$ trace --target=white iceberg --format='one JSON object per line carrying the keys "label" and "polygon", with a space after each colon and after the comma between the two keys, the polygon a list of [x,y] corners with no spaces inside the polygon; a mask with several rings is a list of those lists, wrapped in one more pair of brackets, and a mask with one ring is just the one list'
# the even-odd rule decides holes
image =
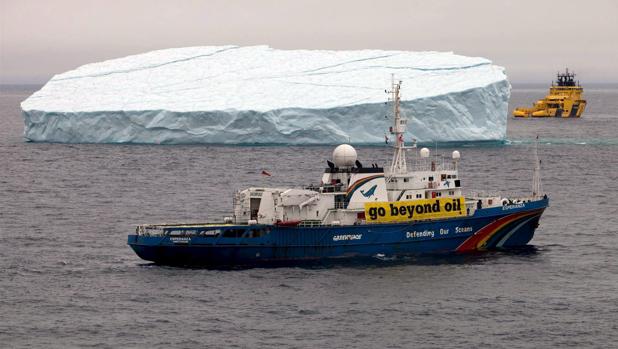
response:
{"label": "white iceberg", "polygon": [[502,67],[496,66],[485,58],[460,56],[449,52],[423,52],[364,50],[355,51],[279,50],[264,46],[218,46],[167,49],[86,65],[56,76],[21,104],[25,125],[24,136],[27,141],[82,143],[159,143],[282,144],[381,143],[391,121],[384,116],[391,114],[384,90],[390,86],[391,73],[402,82],[402,113],[409,118],[407,140],[416,139],[420,142],[504,140],[506,136],[507,106],[510,93],[510,85]]}

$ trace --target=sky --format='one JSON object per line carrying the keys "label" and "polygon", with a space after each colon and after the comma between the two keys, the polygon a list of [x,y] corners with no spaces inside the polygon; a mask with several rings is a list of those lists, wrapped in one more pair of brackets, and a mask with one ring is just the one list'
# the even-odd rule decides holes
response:
{"label": "sky", "polygon": [[504,67],[511,83],[550,83],[557,71],[568,67],[576,72],[582,83],[618,83],[618,1],[606,0],[568,1],[525,0],[511,1],[489,0],[390,0],[374,1],[358,0],[326,1],[216,0],[210,1],[172,0],[39,0],[0,0],[0,84],[43,84],[53,76],[85,64],[160,49],[176,47],[220,45],[266,45],[281,49],[331,49],[335,50],[374,49],[422,51],[452,51],[461,55],[485,57]]}

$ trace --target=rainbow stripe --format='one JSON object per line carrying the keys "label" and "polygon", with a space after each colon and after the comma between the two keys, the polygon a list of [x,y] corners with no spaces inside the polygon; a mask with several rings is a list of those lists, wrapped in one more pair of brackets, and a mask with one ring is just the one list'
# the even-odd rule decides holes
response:
{"label": "rainbow stripe", "polygon": [[381,174],[379,175],[374,175],[366,177],[360,179],[355,182],[347,189],[346,194],[348,200],[351,198],[355,191],[361,187],[361,186],[374,179],[383,177],[385,176]]}
{"label": "rainbow stripe", "polygon": [[[488,246],[489,240],[497,241],[494,245],[500,247],[523,225],[533,219],[541,216],[543,209],[531,211],[516,213],[502,217],[483,227],[457,247],[456,251],[460,252],[483,251],[495,246]],[[513,229],[509,230],[504,228],[515,225]],[[499,239],[501,233],[503,236]],[[491,239],[495,237],[497,239]]]}

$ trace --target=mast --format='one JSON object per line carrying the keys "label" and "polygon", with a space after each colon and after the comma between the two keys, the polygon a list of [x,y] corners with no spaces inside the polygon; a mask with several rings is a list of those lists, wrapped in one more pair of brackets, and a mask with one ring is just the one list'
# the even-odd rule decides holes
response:
{"label": "mast", "polygon": [[401,116],[400,109],[400,93],[401,81],[395,82],[393,73],[391,79],[391,90],[386,92],[392,94],[394,121],[393,125],[391,128],[390,133],[395,136],[395,143],[394,147],[395,149],[390,169],[390,174],[403,174],[407,172],[405,152],[404,135],[406,127],[407,119]]}

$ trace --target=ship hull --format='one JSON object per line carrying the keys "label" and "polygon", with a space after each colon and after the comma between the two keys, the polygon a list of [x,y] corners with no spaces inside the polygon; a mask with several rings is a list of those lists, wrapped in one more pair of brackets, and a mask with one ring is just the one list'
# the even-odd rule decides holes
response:
{"label": "ship hull", "polygon": [[418,222],[391,224],[376,224],[345,226],[296,227],[284,227],[260,225],[254,226],[221,226],[222,231],[233,229],[258,229],[269,232],[259,237],[251,237],[246,232],[240,237],[226,237],[224,233],[217,236],[206,236],[194,228],[175,229],[173,235],[153,236],[129,235],[128,242],[138,256],[145,260],[164,265],[188,265],[221,267],[228,266],[291,265],[312,262],[323,262],[382,256],[394,257],[432,253],[461,253],[510,248],[524,246],[532,239],[540,218],[548,203],[547,199],[537,201],[477,210],[473,216]]}
{"label": "ship hull", "polygon": [[583,101],[574,103],[570,109],[566,111],[561,109],[538,109],[540,110],[525,108],[516,108],[513,112],[513,116],[517,118],[580,118],[584,111],[587,103]]}

